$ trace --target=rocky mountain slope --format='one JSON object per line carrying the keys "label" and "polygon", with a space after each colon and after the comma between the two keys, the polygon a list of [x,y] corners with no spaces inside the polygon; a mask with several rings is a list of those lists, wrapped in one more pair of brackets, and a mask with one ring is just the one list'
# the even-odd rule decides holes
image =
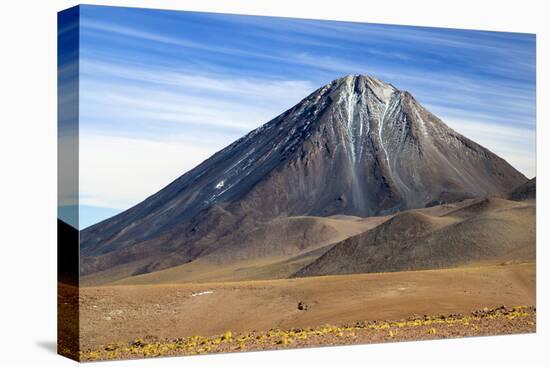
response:
{"label": "rocky mountain slope", "polygon": [[517,187],[508,195],[508,199],[520,201],[525,200],[536,200],[536,176],[528,181],[521,185]]}

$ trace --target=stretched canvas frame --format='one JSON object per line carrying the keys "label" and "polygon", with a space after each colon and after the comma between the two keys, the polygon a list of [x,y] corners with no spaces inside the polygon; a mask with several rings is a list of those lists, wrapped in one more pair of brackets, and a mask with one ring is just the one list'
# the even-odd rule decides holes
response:
{"label": "stretched canvas frame", "polygon": [[[58,13],[58,353],[80,361],[197,354],[536,332],[535,151],[535,35],[461,30],[80,5]],[[155,167],[165,165],[178,174],[167,179]],[[134,189],[160,175],[162,179],[146,191]],[[116,195],[137,191],[131,199],[117,200]],[[108,153],[130,152],[120,159]],[[160,152],[153,163],[148,152]],[[131,176],[116,175],[125,169]]]}

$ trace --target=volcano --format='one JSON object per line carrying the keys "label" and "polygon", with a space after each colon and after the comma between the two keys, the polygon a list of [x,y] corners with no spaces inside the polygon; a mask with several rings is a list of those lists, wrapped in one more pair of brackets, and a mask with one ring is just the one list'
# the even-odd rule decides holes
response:
{"label": "volcano", "polygon": [[351,75],[336,80],[318,89],[287,111],[223,149],[155,194],[122,213],[81,231],[81,276],[103,274],[108,281],[192,263],[225,264],[254,259],[312,258],[319,255],[326,246],[370,229],[395,213],[508,192],[527,182],[526,177],[497,155],[453,130],[425,108],[409,93],[369,76]]}

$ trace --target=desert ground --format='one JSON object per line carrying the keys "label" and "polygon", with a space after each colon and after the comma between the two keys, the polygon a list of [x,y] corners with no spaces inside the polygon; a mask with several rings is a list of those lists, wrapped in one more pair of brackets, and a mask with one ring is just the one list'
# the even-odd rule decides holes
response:
{"label": "desert ground", "polygon": [[474,311],[467,315],[457,314],[416,317],[401,320],[364,322],[338,327],[327,325],[315,328],[283,330],[256,331],[241,333],[226,332],[212,337],[194,336],[169,340],[160,340],[150,337],[143,339],[139,338],[128,343],[111,343],[97,350],[80,352],[77,357],[82,361],[165,356],[192,355],[207,353],[224,353],[238,351],[272,350],[276,349],[375,343],[396,341],[419,340],[533,332],[536,321],[536,311],[533,307],[519,306],[510,308],[502,306],[497,308]]}
{"label": "desert ground", "polygon": [[[81,360],[200,353],[358,343],[464,336],[534,332],[536,326],[535,307],[535,262],[519,263],[481,264],[447,269],[327,276],[274,280],[141,285],[114,285],[81,287],[78,297],[64,298],[66,292],[60,291],[60,302],[68,306],[79,299],[81,329],[87,331],[80,336]],[[403,325],[398,320],[425,320]],[[432,324],[431,320],[446,320],[442,331],[443,321]],[[390,326],[374,327],[367,325],[385,325]]]}
{"label": "desert ground", "polygon": [[[151,272],[142,272],[148,260],[130,262],[80,278],[80,289],[61,285],[59,303],[73,319],[60,320],[60,353],[82,360],[95,360],[288,348],[532,332],[536,330],[536,290],[535,201],[529,190],[521,189],[516,196],[478,198],[401,212],[385,216],[364,218],[349,216],[278,218],[250,231],[231,231],[217,240],[228,242],[217,250],[183,264]],[[79,345],[71,344],[78,333],[78,320],[80,327]]]}

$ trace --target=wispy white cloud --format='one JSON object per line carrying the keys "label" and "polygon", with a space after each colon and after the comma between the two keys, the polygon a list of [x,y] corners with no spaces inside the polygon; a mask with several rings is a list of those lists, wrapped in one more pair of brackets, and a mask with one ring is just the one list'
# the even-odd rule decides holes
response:
{"label": "wispy white cloud", "polygon": [[199,42],[195,42],[188,40],[186,40],[181,37],[172,37],[153,32],[150,32],[134,27],[123,26],[111,23],[107,23],[84,18],[80,20],[80,28],[85,31],[90,30],[108,33],[112,35],[117,35],[127,37],[139,38],[147,41],[158,42],[177,46],[201,49],[213,49]]}
{"label": "wispy white cloud", "polygon": [[138,28],[111,24],[102,22],[83,19],[80,23],[81,29],[102,32],[112,35],[135,38],[144,41],[148,41],[152,44],[159,43],[180,48],[189,49],[218,54],[222,54],[231,56],[252,57],[263,59],[284,60],[281,58],[275,57],[267,53],[259,52],[237,48],[229,47],[219,44],[208,44],[201,42],[195,42],[186,38],[181,36],[177,37],[173,37],[162,35],[157,32],[144,31]]}
{"label": "wispy white cloud", "polygon": [[536,131],[533,129],[498,125],[477,120],[469,120],[451,116],[440,116],[453,129],[465,136],[487,148],[504,159],[530,179],[536,175],[536,161],[534,158],[536,155]]}
{"label": "wispy white cloud", "polygon": [[80,167],[79,174],[80,204],[94,206],[124,209],[136,204],[162,188],[188,170],[197,165],[223,146],[214,144],[207,145],[201,144],[162,142],[142,139],[97,135],[83,134],[80,139]]}
{"label": "wispy white cloud", "polygon": [[[252,78],[236,78],[225,75],[202,75],[184,71],[178,72],[162,69],[141,68],[129,65],[123,66],[104,63],[83,61],[82,66],[83,73],[81,98],[83,102],[81,112],[84,119],[81,125],[86,126],[104,119],[121,122],[113,127],[119,129],[123,128],[122,121],[147,121],[150,125],[159,124],[173,124],[203,126],[231,129],[244,133],[273,118],[313,91],[315,87],[309,81],[295,80],[275,80]],[[93,74],[93,79],[85,77]]]}

